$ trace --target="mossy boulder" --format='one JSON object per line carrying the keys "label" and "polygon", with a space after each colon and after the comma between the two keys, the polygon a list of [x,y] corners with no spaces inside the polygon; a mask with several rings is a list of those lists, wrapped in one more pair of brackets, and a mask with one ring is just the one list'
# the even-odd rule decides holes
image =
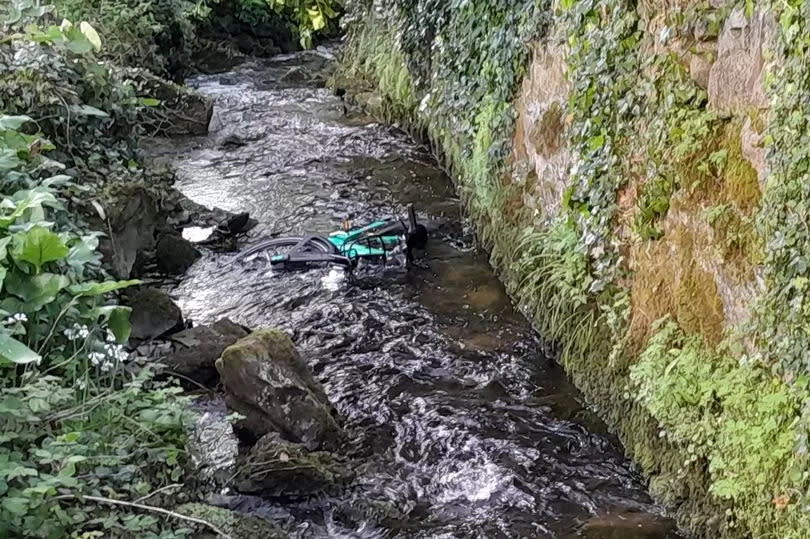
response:
{"label": "mossy boulder", "polygon": [[[242,515],[224,508],[220,508],[205,504],[197,503],[188,503],[177,507],[173,510],[182,515],[204,520],[233,538],[286,539],[290,536],[270,520],[252,516]],[[219,537],[211,528],[199,525],[192,536],[199,539]]]}
{"label": "mossy boulder", "polygon": [[303,497],[334,492],[351,480],[354,474],[350,464],[329,452],[320,451],[310,452],[302,445],[286,441],[278,433],[272,432],[262,437],[246,456],[241,459],[235,485],[238,492],[273,497]]}
{"label": "mossy boulder", "polygon": [[242,339],[225,350],[216,364],[226,390],[226,401],[231,408],[246,417],[237,425],[241,433],[257,440],[270,432],[278,432],[287,440],[303,444],[308,449],[335,449],[341,437],[341,430],[334,418],[335,413],[322,387],[298,353],[289,337],[279,329],[261,329]]}
{"label": "mossy boulder", "polygon": [[165,234],[158,240],[156,248],[156,260],[158,268],[161,272],[171,275],[179,275],[185,273],[201,255],[199,251],[194,247],[192,243],[178,235],[170,234]]}

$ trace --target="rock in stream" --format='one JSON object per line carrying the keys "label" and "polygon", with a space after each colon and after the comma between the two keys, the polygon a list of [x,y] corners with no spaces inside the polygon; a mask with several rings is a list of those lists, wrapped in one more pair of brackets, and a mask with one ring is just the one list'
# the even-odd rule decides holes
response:
{"label": "rock in stream", "polygon": [[323,449],[330,450],[336,448],[342,436],[341,430],[334,418],[335,413],[320,383],[315,380],[309,368],[299,355],[289,337],[279,329],[262,329],[239,341],[225,350],[216,365],[226,389],[226,401],[231,408],[246,417],[239,424],[240,429],[256,440],[271,432],[277,432],[290,441],[300,443],[310,450]]}

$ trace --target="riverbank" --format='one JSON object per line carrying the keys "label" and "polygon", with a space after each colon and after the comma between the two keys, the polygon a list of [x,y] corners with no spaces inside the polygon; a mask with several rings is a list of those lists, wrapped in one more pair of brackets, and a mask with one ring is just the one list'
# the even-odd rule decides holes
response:
{"label": "riverbank", "polygon": [[[381,118],[402,123],[428,139],[454,178],[483,245],[515,298],[543,336],[559,344],[561,364],[648,475],[652,491],[675,512],[682,527],[704,537],[802,537],[808,530],[805,495],[808,479],[802,408],[806,395],[801,338],[803,269],[787,270],[791,263],[779,237],[804,247],[807,237],[782,210],[788,192],[806,183],[800,167],[782,156],[791,153],[789,110],[800,110],[784,94],[791,82],[763,87],[767,72],[780,73],[795,83],[806,80],[782,41],[789,26],[775,24],[779,17],[800,27],[805,19],[794,10],[764,6],[747,11],[729,6],[638,10],[621,2],[554,5],[527,2],[508,8],[473,1],[458,9],[446,7],[402,8],[383,2],[373,11],[357,7],[350,11],[343,71],[334,81]],[[793,297],[798,309],[788,313],[774,298]],[[790,251],[795,263],[807,250],[797,246]]]}

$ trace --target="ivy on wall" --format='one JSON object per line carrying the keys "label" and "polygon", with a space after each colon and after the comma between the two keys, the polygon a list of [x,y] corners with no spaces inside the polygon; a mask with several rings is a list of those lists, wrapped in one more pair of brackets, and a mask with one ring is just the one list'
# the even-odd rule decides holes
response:
{"label": "ivy on wall", "polygon": [[[670,7],[653,31],[649,11],[657,6],[620,0],[562,0],[553,6],[537,2],[393,0],[369,2],[355,10],[356,36],[376,34],[374,53],[352,48],[343,63],[354,65],[347,74],[376,80],[396,117],[408,117],[443,151],[494,261],[513,267],[512,290],[546,337],[560,341],[563,362],[583,389],[612,417],[627,444],[647,470],[658,475],[669,501],[694,496],[692,524],[717,536],[806,536],[810,405],[807,373],[810,366],[810,307],[805,297],[809,289],[810,235],[807,216],[810,206],[810,106],[803,97],[810,93],[810,73],[805,60],[810,44],[810,3],[793,0],[769,6],[779,22],[779,68],[771,74],[769,132],[771,176],[761,203],[756,174],[740,153],[740,120],[710,109],[706,91],[693,81],[685,58],[689,46],[667,45],[668,40],[687,42],[697,26],[709,40],[719,34],[732,6],[716,8],[705,2]],[[762,356],[760,362],[751,362],[734,337],[722,343],[722,304],[719,335],[703,335],[700,323],[687,329],[669,317],[646,328],[640,351],[626,348],[628,323],[634,313],[626,287],[633,277],[622,260],[630,242],[643,248],[666,243],[664,222],[676,202],[682,218],[706,221],[713,238],[689,237],[688,242],[716,242],[722,264],[744,266],[746,280],[762,262],[768,288],[756,306],[752,332]],[[530,219],[508,220],[516,188],[504,173],[514,122],[512,103],[527,62],[526,41],[539,36],[566,44],[571,97],[565,116],[570,148],[576,159],[563,200],[564,214],[541,231],[530,226]],[[636,189],[631,232],[619,232],[618,194],[627,186]],[[744,12],[750,17],[757,6],[747,1]],[[617,394],[616,387],[627,387],[627,399]],[[612,354],[599,341],[613,342]],[[687,295],[676,300],[698,303]],[[758,232],[751,224],[758,212]],[[364,41],[355,36],[349,47]]]}

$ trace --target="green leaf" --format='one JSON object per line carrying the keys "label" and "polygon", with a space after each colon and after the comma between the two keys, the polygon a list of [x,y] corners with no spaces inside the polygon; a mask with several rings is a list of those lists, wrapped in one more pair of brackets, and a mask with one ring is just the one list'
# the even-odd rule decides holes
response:
{"label": "green leaf", "polygon": [[127,307],[118,307],[110,313],[108,325],[113,334],[119,343],[125,343],[128,341],[131,331],[130,317],[131,309]]}
{"label": "green leaf", "polygon": [[316,31],[323,29],[326,25],[325,20],[323,14],[320,9],[316,7],[317,8],[307,8],[307,13],[311,22],[313,29]]}
{"label": "green leaf", "polygon": [[11,337],[4,334],[0,334],[0,359],[4,360],[13,364],[27,364],[41,361],[41,357],[22,343]]}
{"label": "green leaf", "polygon": [[0,261],[4,260],[7,255],[7,245],[11,242],[12,236],[7,236],[7,237],[0,239]]}
{"label": "green leaf", "polygon": [[40,226],[36,226],[23,234],[19,234],[15,236],[15,247],[12,251],[12,257],[17,261],[23,261],[34,265],[37,271],[46,263],[63,259],[68,255],[69,249],[57,235],[46,228]]}
{"label": "green leaf", "polygon": [[27,116],[22,116],[0,115],[0,130],[18,130],[27,122],[31,121],[31,118]]}
{"label": "green leaf", "polygon": [[25,312],[35,312],[55,300],[58,293],[69,285],[70,281],[67,276],[50,273],[43,273],[33,276],[25,275],[18,271],[13,271],[6,276],[5,285],[7,292],[23,300]]}
{"label": "green leaf", "polygon": [[126,281],[108,281],[100,283],[96,282],[89,282],[69,287],[69,292],[74,295],[86,297],[87,296],[97,296],[102,295],[121,289],[140,284],[140,280],[130,280]]}
{"label": "green leaf", "polygon": [[2,501],[2,506],[4,510],[16,516],[23,516],[27,514],[29,505],[29,499],[21,497],[5,497]]}
{"label": "green leaf", "polygon": [[150,107],[156,107],[160,105],[161,101],[157,99],[153,98],[139,98],[138,101],[140,105]]}
{"label": "green leaf", "polygon": [[98,34],[94,28],[88,23],[88,22],[84,21],[80,23],[79,28],[82,33],[98,52],[101,48],[101,40]]}
{"label": "green leaf", "polygon": [[2,148],[0,151],[0,172],[6,172],[12,170],[16,168],[21,164],[21,160],[19,159],[15,150],[6,148]]}

